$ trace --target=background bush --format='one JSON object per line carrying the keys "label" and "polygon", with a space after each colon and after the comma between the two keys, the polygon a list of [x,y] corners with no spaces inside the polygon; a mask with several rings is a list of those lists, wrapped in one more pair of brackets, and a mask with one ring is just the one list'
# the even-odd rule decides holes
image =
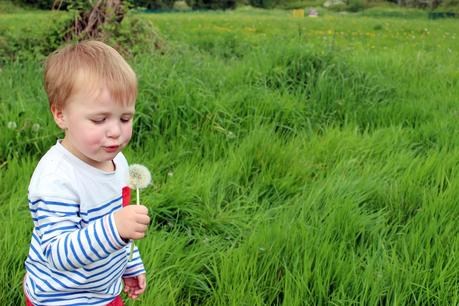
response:
{"label": "background bush", "polygon": [[13,0],[14,3],[19,5],[33,7],[35,8],[48,10],[52,9],[54,1],[55,0]]}
{"label": "background bush", "polygon": [[348,5],[347,3],[346,11],[353,12],[357,12],[365,9],[366,7],[367,9],[367,5],[365,0],[348,0]]}
{"label": "background bush", "polygon": [[165,9],[169,9],[173,8],[175,1],[176,0],[131,0],[129,4],[133,7],[142,7],[148,9],[154,10]]}
{"label": "background bush", "polygon": [[255,7],[269,9],[276,7],[279,4],[281,0],[249,0],[250,5],[251,5]]}
{"label": "background bush", "polygon": [[60,1],[52,0],[11,0],[14,4],[25,7],[30,7],[42,10],[50,10],[52,9],[67,10],[70,8],[75,8],[79,6],[87,4],[89,5],[90,1],[86,0],[58,0]]}
{"label": "background bush", "polygon": [[223,10],[236,8],[236,0],[185,0],[188,6],[195,10],[198,9],[223,9]]}

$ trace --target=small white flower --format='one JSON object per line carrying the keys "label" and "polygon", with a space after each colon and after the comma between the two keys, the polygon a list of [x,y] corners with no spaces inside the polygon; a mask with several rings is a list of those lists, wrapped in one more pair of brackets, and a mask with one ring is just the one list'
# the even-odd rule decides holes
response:
{"label": "small white flower", "polygon": [[16,129],[17,127],[17,126],[16,122],[12,121],[11,121],[7,123],[7,128],[10,129]]}
{"label": "small white flower", "polygon": [[37,123],[34,123],[31,128],[34,133],[35,131],[35,133],[39,131],[40,127],[41,126]]}
{"label": "small white flower", "polygon": [[170,177],[171,177],[175,174],[171,171],[170,171],[166,174]]}
{"label": "small white flower", "polygon": [[128,184],[131,189],[141,189],[147,187],[151,182],[151,175],[149,171],[145,166],[138,164],[134,164],[129,167],[129,173]]}

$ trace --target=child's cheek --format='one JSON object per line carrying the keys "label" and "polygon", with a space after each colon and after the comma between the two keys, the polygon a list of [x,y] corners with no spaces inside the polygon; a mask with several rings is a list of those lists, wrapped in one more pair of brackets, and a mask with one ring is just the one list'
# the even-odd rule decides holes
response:
{"label": "child's cheek", "polygon": [[90,146],[96,146],[102,144],[103,144],[104,136],[103,132],[97,129],[93,129],[89,131],[88,132],[86,136],[86,143]]}
{"label": "child's cheek", "polygon": [[126,143],[129,142],[132,136],[132,123],[127,126],[126,127],[123,131],[124,138]]}
{"label": "child's cheek", "polygon": [[128,133],[128,135],[126,139],[127,139],[128,142],[131,138],[132,136],[132,128],[131,128]]}

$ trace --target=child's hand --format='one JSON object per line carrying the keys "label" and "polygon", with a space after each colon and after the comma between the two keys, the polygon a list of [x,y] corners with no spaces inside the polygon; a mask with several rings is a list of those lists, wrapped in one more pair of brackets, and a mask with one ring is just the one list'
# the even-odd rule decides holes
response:
{"label": "child's hand", "polygon": [[114,217],[115,223],[119,233],[120,237],[124,239],[131,239],[136,240],[141,239],[144,237],[150,221],[148,214],[148,210],[145,206],[141,205],[129,205],[124,207],[120,210],[114,213]]}
{"label": "child's hand", "polygon": [[124,284],[124,292],[127,293],[128,297],[132,299],[135,299],[146,290],[146,275],[145,273],[135,277],[125,278],[123,278]]}

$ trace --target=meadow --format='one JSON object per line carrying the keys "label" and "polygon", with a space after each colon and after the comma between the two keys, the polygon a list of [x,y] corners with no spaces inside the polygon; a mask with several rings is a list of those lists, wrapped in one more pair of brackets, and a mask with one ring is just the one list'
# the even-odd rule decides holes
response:
{"label": "meadow", "polygon": [[[294,18],[288,11],[240,9],[235,11],[150,14],[137,14],[139,18],[152,21],[165,43],[165,51],[138,55],[128,59],[140,77],[134,138],[126,152],[129,162],[142,163],[152,170],[154,185],[142,192],[142,200],[149,207],[153,221],[146,238],[138,243],[148,274],[149,290],[137,301],[126,305],[459,305],[459,115],[459,23],[455,20],[430,20],[417,12],[400,17],[384,17],[376,10],[355,14],[322,13],[319,18]],[[32,225],[27,203],[27,185],[39,157],[62,135],[52,122],[42,84],[41,59],[24,59],[4,63],[0,68],[0,221],[0,305],[23,305],[21,285]],[[26,34],[31,27],[45,31],[53,13],[14,12],[0,14],[0,31]],[[31,13],[35,18],[34,25],[28,22]]]}

